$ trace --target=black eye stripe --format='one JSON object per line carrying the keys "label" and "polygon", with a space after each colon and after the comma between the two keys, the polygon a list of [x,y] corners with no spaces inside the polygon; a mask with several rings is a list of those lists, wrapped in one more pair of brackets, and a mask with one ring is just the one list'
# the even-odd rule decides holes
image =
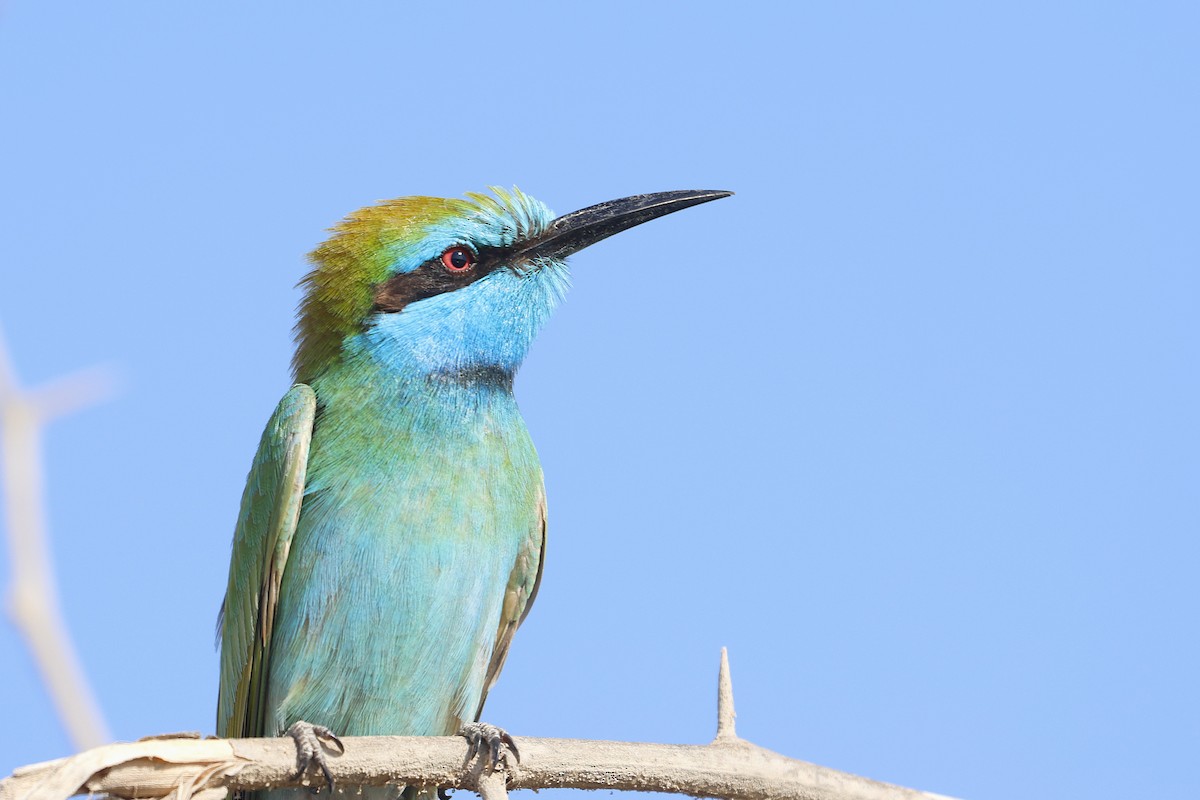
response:
{"label": "black eye stripe", "polygon": [[501,263],[498,253],[480,250],[475,252],[475,263],[473,268],[459,271],[451,271],[446,268],[440,255],[423,263],[415,270],[395,275],[375,288],[375,310],[392,313],[401,311],[409,304],[441,294],[463,288],[491,273],[497,264]]}

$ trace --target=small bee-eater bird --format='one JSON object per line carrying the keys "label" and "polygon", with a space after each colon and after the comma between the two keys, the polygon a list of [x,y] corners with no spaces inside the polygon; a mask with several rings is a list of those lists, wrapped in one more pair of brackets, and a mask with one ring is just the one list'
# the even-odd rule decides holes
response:
{"label": "small bee-eater bird", "polygon": [[[462,735],[498,760],[501,742],[516,747],[502,730],[476,724],[487,693],[497,679],[514,635],[537,593],[546,548],[546,501],[540,464],[513,395],[513,378],[534,338],[569,286],[566,256],[614,234],[672,212],[730,195],[722,191],[675,191],[627,197],[555,218],[544,204],[516,190],[493,189],[495,196],[468,194],[466,200],[408,196],[353,212],[310,256],[314,269],[304,278],[293,364],[295,381],[265,426],[241,502],[219,630],[221,643],[217,731],[223,737],[294,736],[302,772],[315,760],[333,786],[322,749],[342,735]],[[368,791],[372,799],[396,795],[398,788]]]}

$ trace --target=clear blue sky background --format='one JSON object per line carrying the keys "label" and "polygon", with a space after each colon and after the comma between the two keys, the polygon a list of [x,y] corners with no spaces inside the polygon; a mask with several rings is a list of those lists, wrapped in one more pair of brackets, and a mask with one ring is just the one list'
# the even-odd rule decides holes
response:
{"label": "clear blue sky background", "polygon": [[[742,734],[784,754],[894,782],[968,798],[1196,796],[1200,709],[1197,608],[1200,364],[1200,15],[1190,3],[649,4],[371,3],[74,3],[10,0],[0,7],[0,319],[24,379],[32,385],[101,361],[117,365],[124,383],[117,399],[54,426],[48,441],[49,506],[65,613],[117,737],[190,729],[212,732],[217,662],[212,643],[237,501],[262,425],[288,383],[291,326],[305,254],[344,213],[382,198],[517,184],[561,213],[621,195],[676,188],[729,188],[738,196],[638,228],[577,256],[575,290],[536,345],[516,388],[544,462],[552,513],[546,581],[485,714],[517,734],[700,743],[711,737],[718,648],[730,646]],[[0,772],[70,749],[25,650],[9,624],[0,624]]]}

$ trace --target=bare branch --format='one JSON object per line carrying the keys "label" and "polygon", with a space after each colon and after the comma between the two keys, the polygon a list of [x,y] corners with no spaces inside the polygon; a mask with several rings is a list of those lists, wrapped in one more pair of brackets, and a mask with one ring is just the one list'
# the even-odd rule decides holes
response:
{"label": "bare branch", "polygon": [[[846,800],[850,798],[929,799],[939,796],[888,785],[787,758],[747,743],[694,746],[522,738],[519,743],[526,757],[508,780],[509,788],[564,788],[656,791],[751,800]],[[162,797],[184,788],[185,793],[207,788],[254,789],[308,786],[310,780],[294,781],[295,751],[291,741],[284,739],[248,739],[240,740],[160,740],[100,748],[67,760],[22,769],[0,785],[1,800],[59,800],[77,792],[106,793],[120,797]],[[466,744],[457,737],[346,737],[347,754],[330,760],[334,777],[342,785],[419,784],[481,789],[474,771],[464,766]]]}
{"label": "bare branch", "polygon": [[[522,762],[507,775],[507,789],[569,788],[652,791],[741,800],[946,800],[940,796],[887,784],[784,757],[744,741],[692,746],[556,739],[520,738]],[[0,784],[0,800],[61,800],[75,793],[104,793],[123,798],[189,798],[199,791],[306,787],[321,777],[294,780],[295,750],[290,738],[225,740],[156,740],[106,746],[66,759],[22,768]],[[504,782],[479,774],[478,761],[465,765],[467,746],[459,737],[345,737],[346,754],[329,760],[335,780],[342,786],[420,785],[474,789],[492,800]]]}
{"label": "bare branch", "polygon": [[508,795],[506,781],[506,776],[503,772],[495,771],[481,776],[476,783],[476,789],[482,800],[508,800]]}
{"label": "bare branch", "polygon": [[59,417],[66,416],[111,398],[116,393],[117,383],[112,367],[100,366],[87,368],[71,375],[56,379],[30,393],[29,398],[42,422],[48,422]]}
{"label": "bare branch", "polygon": [[44,505],[41,430],[49,419],[80,408],[109,393],[112,384],[94,371],[58,381],[43,389],[27,393],[19,385],[2,337],[0,337],[0,453],[12,576],[8,608],[12,620],[26,640],[66,729],[78,748],[92,747],[111,740],[72,644],[60,610],[49,551]]}
{"label": "bare branch", "polygon": [[[342,737],[346,753],[328,759],[332,776],[342,786],[410,785],[469,789],[479,792],[483,800],[507,800],[507,790],[557,788],[651,791],[738,800],[949,800],[941,796],[887,784],[785,757],[735,737],[732,731],[732,695],[727,656],[723,650],[719,698],[721,724],[716,740],[703,746],[557,739],[523,738],[518,742],[522,760],[494,773],[486,771],[487,754],[469,763],[466,741],[460,737]],[[22,768],[0,783],[0,800],[63,800],[75,793],[102,793],[122,798],[188,800],[219,800],[229,791],[309,786],[313,777],[295,778],[295,748],[291,739],[200,739],[194,734],[191,738],[165,737],[98,748],[73,757]]]}

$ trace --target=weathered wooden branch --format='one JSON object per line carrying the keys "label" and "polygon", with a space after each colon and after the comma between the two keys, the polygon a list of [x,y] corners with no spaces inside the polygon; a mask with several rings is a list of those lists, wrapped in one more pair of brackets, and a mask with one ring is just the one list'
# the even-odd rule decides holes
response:
{"label": "weathered wooden branch", "polygon": [[[727,660],[723,651],[718,691],[718,736],[708,745],[675,745],[518,737],[521,761],[489,775],[480,759],[466,763],[467,745],[460,737],[343,737],[347,752],[329,759],[334,778],[342,785],[421,785],[478,790],[485,800],[504,800],[507,789],[567,788],[653,791],[737,800],[947,800],[941,796],[891,785],[785,757],[738,738],[733,729],[733,707]],[[295,747],[290,739],[209,739],[170,737],[96,748],[73,757],[22,768],[0,783],[0,800],[62,800],[76,793],[103,793],[122,798],[154,798],[219,800],[229,791],[319,785],[320,775],[295,776]]]}
{"label": "weathered wooden branch", "polygon": [[[698,746],[529,738],[518,739],[522,760],[494,773],[484,769],[482,758],[466,762],[466,742],[460,737],[343,737],[346,753],[328,760],[335,780],[346,786],[419,785],[476,790],[484,800],[506,800],[508,789],[568,788],[653,791],[740,800],[946,800],[940,796],[877,782],[782,756],[737,738],[727,656],[723,650],[718,688],[717,737],[708,745]],[[31,394],[19,388],[0,340],[0,448],[13,572],[9,612],[29,643],[66,726],[79,746],[91,746],[108,738],[59,613],[46,542],[44,512],[41,505],[40,428],[48,419],[82,406],[108,390],[103,375],[80,376]],[[96,747],[71,757],[24,767],[0,782],[0,800],[62,800],[78,793],[99,793],[134,800],[222,800],[230,791],[310,786],[312,777],[295,775],[295,750],[291,739],[201,739],[196,735],[178,735]]]}

